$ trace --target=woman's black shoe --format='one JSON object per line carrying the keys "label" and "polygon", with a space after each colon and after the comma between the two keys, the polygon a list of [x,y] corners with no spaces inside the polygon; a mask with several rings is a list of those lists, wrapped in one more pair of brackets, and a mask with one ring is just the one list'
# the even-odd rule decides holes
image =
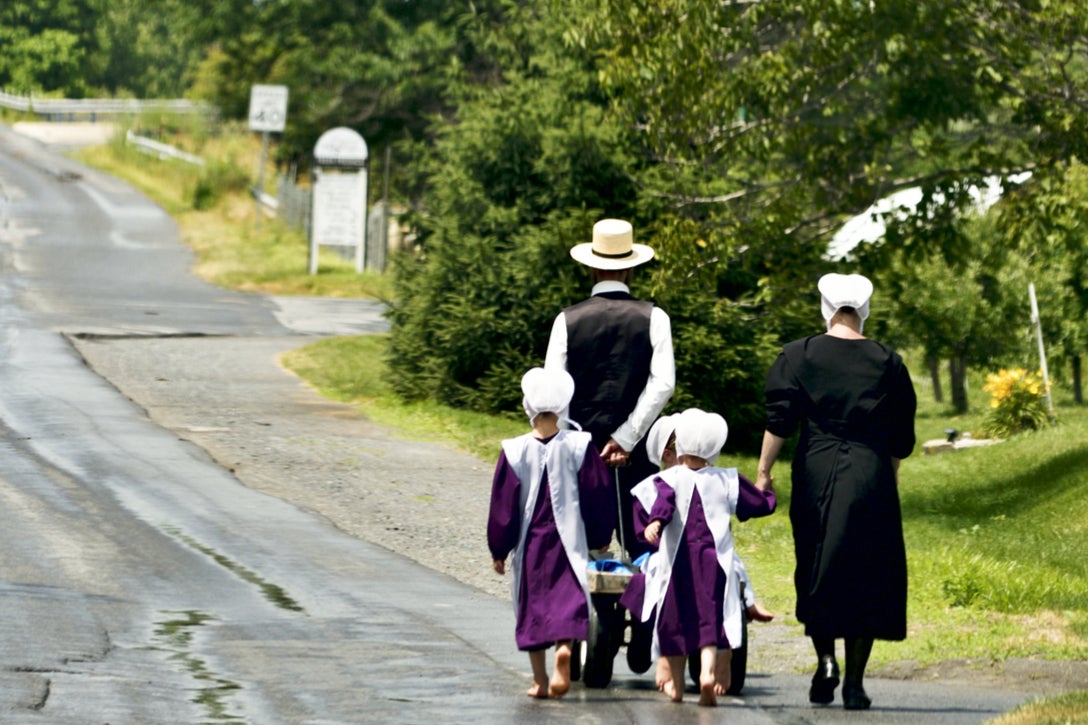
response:
{"label": "woman's black shoe", "polygon": [[831,704],[834,699],[834,691],[840,682],[838,665],[833,656],[826,655],[820,658],[816,672],[813,677],[809,695],[810,702],[816,704]]}
{"label": "woman's black shoe", "polygon": [[861,684],[856,684],[848,681],[843,684],[842,696],[845,710],[866,710],[870,708],[871,704],[871,700],[865,692]]}

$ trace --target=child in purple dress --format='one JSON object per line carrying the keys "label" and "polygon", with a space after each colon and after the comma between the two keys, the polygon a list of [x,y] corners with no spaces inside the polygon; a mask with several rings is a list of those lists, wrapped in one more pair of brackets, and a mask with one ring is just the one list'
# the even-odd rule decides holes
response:
{"label": "child in purple dress", "polygon": [[[671,468],[677,464],[675,429],[679,413],[660,417],[652,426],[646,436],[646,450],[650,462],[664,470]],[[749,621],[770,622],[776,616],[758,602],[745,567],[738,554],[734,550],[733,561],[734,571],[743,584],[742,594],[744,611]],[[645,574],[656,562],[651,557],[645,561],[640,572],[635,574],[619,602],[638,617],[642,611],[645,588]],[[665,685],[671,678],[667,658],[661,656],[657,661],[655,680],[658,690],[663,690]],[[643,518],[636,517],[635,527],[636,535],[644,538],[644,530],[649,521]],[[742,488],[754,485],[743,474],[737,474]],[[729,683],[725,683],[723,690],[728,690]]]}
{"label": "child in purple dress", "polygon": [[668,678],[661,689],[675,702],[682,701],[685,660],[689,654],[700,653],[699,704],[713,706],[729,686],[730,643],[741,643],[741,606],[730,525],[733,513],[741,520],[773,513],[776,504],[773,490],[762,490],[739,476],[736,470],[712,466],[727,438],[728,424],[718,415],[691,408],[677,416],[675,428],[677,465],[641,482],[634,490],[636,527],[643,528],[644,540],[659,547],[654,564],[647,569],[641,619],[654,622],[653,655],[667,658]]}
{"label": "child in purple dress", "polygon": [[[507,557],[511,555],[512,595],[516,617],[515,639],[519,650],[528,652],[534,680],[526,694],[533,698],[562,697],[570,689],[573,640],[587,639],[590,600],[586,573],[589,549],[603,549],[609,546],[617,515],[612,478],[588,432],[560,429],[575,389],[572,377],[562,369],[533,368],[522,377],[523,404],[533,430],[516,438],[504,440],[493,480],[487,535],[495,572],[505,574]],[[545,651],[554,644],[556,649],[552,678],[546,676]]]}

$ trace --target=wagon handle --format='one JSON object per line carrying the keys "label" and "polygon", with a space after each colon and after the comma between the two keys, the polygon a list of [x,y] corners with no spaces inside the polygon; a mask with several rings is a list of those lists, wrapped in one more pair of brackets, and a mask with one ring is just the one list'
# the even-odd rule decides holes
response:
{"label": "wagon handle", "polygon": [[629,566],[630,560],[626,547],[622,517],[624,516],[618,467],[613,467],[615,487],[617,500],[618,526],[618,532],[620,547],[620,561]]}

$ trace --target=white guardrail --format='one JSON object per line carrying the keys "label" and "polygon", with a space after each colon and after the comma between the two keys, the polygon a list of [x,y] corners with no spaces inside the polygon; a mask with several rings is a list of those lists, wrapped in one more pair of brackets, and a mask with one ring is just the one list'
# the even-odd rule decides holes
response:
{"label": "white guardrail", "polygon": [[145,137],[139,136],[128,130],[126,134],[126,142],[151,155],[157,155],[160,159],[173,158],[200,166],[205,166],[205,160],[198,156],[188,153],[169,145]]}
{"label": "white guardrail", "polygon": [[[157,156],[161,159],[170,158],[201,166],[205,165],[204,159],[171,146],[146,137],[138,136],[129,129],[126,133],[126,142],[146,153]],[[250,192],[265,215],[276,218],[280,204],[279,199],[272,195],[258,191],[255,187],[251,187]]]}
{"label": "white guardrail", "polygon": [[[205,165],[204,159],[171,146],[146,137],[138,136],[129,129],[126,133],[126,142],[149,154],[157,156],[161,159],[170,158],[201,166]],[[275,218],[278,213],[280,202],[277,197],[257,190],[256,187],[251,187],[250,191],[264,215]]]}
{"label": "white guardrail", "polygon": [[165,111],[184,114],[193,113],[210,113],[213,109],[209,105],[184,99],[145,100],[137,99],[82,99],[40,98],[16,95],[0,91],[0,106],[19,111],[54,117],[95,117],[101,115],[136,114],[151,110]]}

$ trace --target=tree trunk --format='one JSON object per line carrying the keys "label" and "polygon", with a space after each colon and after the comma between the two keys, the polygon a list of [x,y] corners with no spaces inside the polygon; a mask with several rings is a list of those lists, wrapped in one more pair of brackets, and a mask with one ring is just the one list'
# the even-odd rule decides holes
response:
{"label": "tree trunk", "polygon": [[968,410],[968,403],[966,387],[966,365],[963,356],[954,353],[949,362],[949,367],[951,382],[950,388],[953,408],[958,413],[966,413]]}
{"label": "tree trunk", "polygon": [[927,355],[926,360],[927,365],[932,383],[933,393],[935,402],[943,402],[943,393],[939,371],[939,358],[935,355]]}
{"label": "tree trunk", "polygon": [[1078,354],[1072,357],[1072,369],[1073,387],[1074,401],[1078,404],[1083,404],[1082,371],[1082,356]]}

